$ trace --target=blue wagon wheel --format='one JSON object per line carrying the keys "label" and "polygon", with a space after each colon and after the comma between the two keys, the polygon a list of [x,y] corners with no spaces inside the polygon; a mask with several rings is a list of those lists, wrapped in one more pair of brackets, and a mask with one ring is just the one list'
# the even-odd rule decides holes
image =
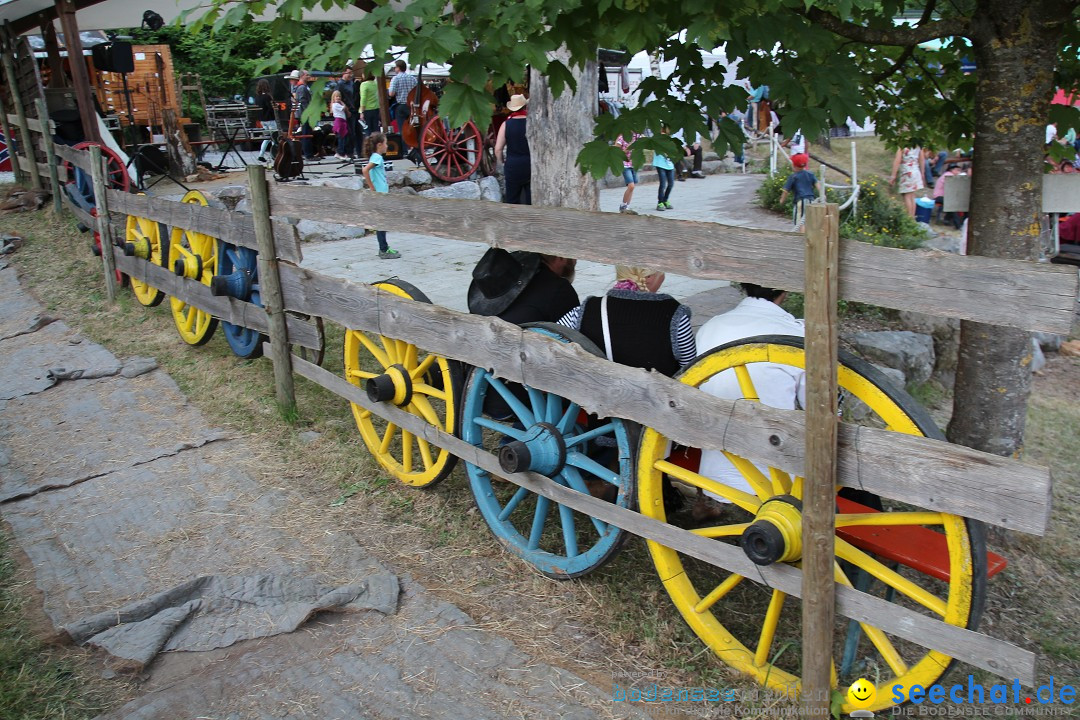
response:
{"label": "blue wagon wheel", "polygon": [[[257,250],[228,243],[218,240],[218,274],[211,280],[211,292],[216,295],[226,295],[247,302],[262,306],[257,263]],[[265,335],[255,330],[243,326],[221,321],[227,343],[237,356],[247,359],[260,357],[262,353],[262,345],[267,339]]]}
{"label": "blue wagon wheel", "polygon": [[[588,416],[573,402],[554,394],[501,380],[482,368],[475,368],[465,390],[460,437],[468,443],[499,453],[501,467],[508,472],[529,470],[538,472],[573,490],[603,497],[626,509],[634,506],[636,491],[630,423],[617,419],[599,419]],[[573,510],[492,475],[473,464],[466,465],[473,494],[486,522],[503,545],[536,567],[542,573],[557,580],[582,576],[616,556],[628,534],[619,528]],[[593,354],[601,355],[599,349],[580,333],[551,323],[534,323],[524,327],[563,343],[575,342]]]}

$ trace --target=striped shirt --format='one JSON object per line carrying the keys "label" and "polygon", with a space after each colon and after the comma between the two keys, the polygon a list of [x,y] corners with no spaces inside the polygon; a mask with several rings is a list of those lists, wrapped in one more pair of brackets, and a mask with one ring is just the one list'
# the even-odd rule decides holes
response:
{"label": "striped shirt", "polygon": [[[675,359],[681,368],[685,367],[693,361],[697,354],[695,337],[691,324],[689,307],[681,304],[671,319],[670,333],[671,349]],[[584,303],[566,313],[563,317],[559,319],[558,324],[577,330],[581,330],[585,305]],[[656,294],[626,290],[612,289],[607,293],[612,297],[642,299],[640,300],[671,298],[665,294]]]}

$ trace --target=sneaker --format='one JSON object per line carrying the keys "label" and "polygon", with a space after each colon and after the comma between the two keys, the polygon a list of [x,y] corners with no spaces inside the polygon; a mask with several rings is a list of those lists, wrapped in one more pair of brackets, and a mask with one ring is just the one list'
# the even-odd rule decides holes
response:
{"label": "sneaker", "polygon": [[637,215],[638,213],[625,205],[621,205],[619,212],[625,214]]}
{"label": "sneaker", "polygon": [[386,249],[388,250],[378,252],[378,257],[381,259],[397,259],[401,257],[401,255],[398,251],[391,249]]}
{"label": "sneaker", "polygon": [[268,159],[264,156],[260,155],[257,159],[257,162],[261,164],[266,164]]}
{"label": "sneaker", "polygon": [[668,209],[665,203],[661,202],[659,204],[658,202],[657,207],[656,206],[657,211],[664,211]]}
{"label": "sneaker", "polygon": [[692,171],[690,175],[691,178],[700,179],[704,179],[705,175],[700,171]]}
{"label": "sneaker", "polygon": [[670,202],[665,201],[664,205],[666,210],[673,210],[673,207]]}

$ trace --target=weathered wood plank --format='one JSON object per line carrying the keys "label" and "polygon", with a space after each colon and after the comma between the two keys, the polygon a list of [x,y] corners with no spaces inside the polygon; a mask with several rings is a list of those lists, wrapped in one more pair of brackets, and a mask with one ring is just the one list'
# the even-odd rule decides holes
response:
{"label": "weathered wood plank", "polygon": [[295,411],[296,402],[289,346],[287,340],[287,333],[276,253],[269,209],[268,188],[264,167],[248,166],[248,184],[251,200],[254,226],[259,252],[257,263],[261,292],[261,299],[268,316],[269,334],[271,342],[271,357],[274,368],[276,398],[280,407],[289,411]]}
{"label": "weathered wood plank", "polygon": [[88,228],[93,229],[96,221],[94,217],[73,202],[67,194],[62,192],[62,196],[65,208],[78,218],[81,223]]}
{"label": "weathered wood plank", "polygon": [[44,132],[42,124],[38,118],[27,116],[27,126],[32,132],[40,134]]}
{"label": "weathered wood plank", "polygon": [[[114,254],[116,266],[119,270],[191,305],[233,324],[247,327],[262,333],[268,333],[269,326],[265,310],[257,305],[228,297],[211,295],[209,287],[196,282],[179,277],[167,270],[139,258],[125,256],[120,248],[116,248]],[[320,338],[314,323],[291,315],[287,315],[288,342],[308,348],[320,349]]]}
{"label": "weathered wood plank", "polygon": [[[259,250],[251,214],[236,213],[219,208],[204,206],[194,203],[181,203],[143,195],[137,195],[111,190],[107,192],[110,210],[147,218],[165,224],[171,228],[176,227],[209,235],[231,244]],[[275,246],[280,259],[299,264],[302,260],[299,238],[294,226],[282,220],[272,220]]]}
{"label": "weathered wood plank", "polygon": [[[711,223],[493,203],[365,193],[330,187],[315,188],[277,184],[271,188],[271,212],[276,216],[287,216],[403,231],[540,252],[614,264],[641,265],[698,278],[744,281],[797,291],[804,290],[803,238],[799,234],[728,226]],[[839,291],[842,298],[893,308],[1055,333],[1070,332],[1078,288],[1077,273],[1065,267],[1039,263],[880,247],[854,241],[841,241]]]}
{"label": "weathered wood plank", "polygon": [[[777,410],[758,403],[722,400],[661,375],[608,362],[571,345],[561,344],[492,317],[480,317],[403,299],[365,285],[285,265],[280,268],[286,309],[332,320],[346,327],[375,332],[407,340],[429,351],[493,370],[496,375],[568,397],[601,416],[625,418],[650,426],[679,442],[698,447],[727,450],[796,474],[804,475],[805,418],[802,412]],[[839,430],[838,483],[934,510],[959,514],[1028,533],[1043,534],[1049,518],[1050,477],[1047,469],[930,439],[919,438],[844,423]]]}
{"label": "weathered wood plank", "polygon": [[[575,492],[535,473],[509,474],[502,470],[495,455],[477,448],[390,404],[371,402],[364,391],[330,372],[294,356],[293,365],[296,372],[351,402],[366,408],[435,445],[448,450],[466,461],[562,504],[645,538],[797,597],[802,597],[800,570],[784,564],[763,567],[753,564],[737,546],[711,540],[582,493]],[[1035,683],[1035,656],[1031,652],[994,638],[950,625],[873,596],[836,584],[837,611],[850,618],[867,623],[926,648],[935,649],[1006,678],[1018,678],[1029,687]]]}
{"label": "weathered wood plank", "polygon": [[105,198],[105,172],[102,161],[101,147],[95,145],[89,148],[91,159],[93,190],[97,205],[96,225],[102,251],[101,255],[103,262],[107,295],[110,303],[115,302],[116,288],[116,280],[115,265],[113,253],[105,250],[114,246],[113,232],[108,213],[108,204]]}
{"label": "weathered wood plank", "polygon": [[55,144],[55,151],[56,155],[63,160],[68,162],[87,173],[91,173],[91,165],[89,152],[84,150],[76,150],[70,146]]}
{"label": "weathered wood plank", "polygon": [[802,679],[805,692],[801,699],[804,717],[829,715],[830,668],[833,662],[834,605],[835,521],[834,515],[838,423],[837,414],[837,385],[838,334],[837,301],[839,208],[836,204],[810,205],[806,211],[805,281],[806,337],[806,474],[803,486],[802,569]]}

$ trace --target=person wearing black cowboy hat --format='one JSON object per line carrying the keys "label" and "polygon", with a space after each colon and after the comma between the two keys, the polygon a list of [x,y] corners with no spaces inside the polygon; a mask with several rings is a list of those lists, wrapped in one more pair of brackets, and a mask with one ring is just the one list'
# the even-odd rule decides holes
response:
{"label": "person wearing black cowboy hat", "polygon": [[473,270],[473,279],[468,290],[468,307],[472,314],[495,316],[515,324],[542,321],[554,322],[564,314],[579,304],[578,296],[571,283],[577,260],[525,251],[510,251],[500,248],[490,248],[483,256]]}

